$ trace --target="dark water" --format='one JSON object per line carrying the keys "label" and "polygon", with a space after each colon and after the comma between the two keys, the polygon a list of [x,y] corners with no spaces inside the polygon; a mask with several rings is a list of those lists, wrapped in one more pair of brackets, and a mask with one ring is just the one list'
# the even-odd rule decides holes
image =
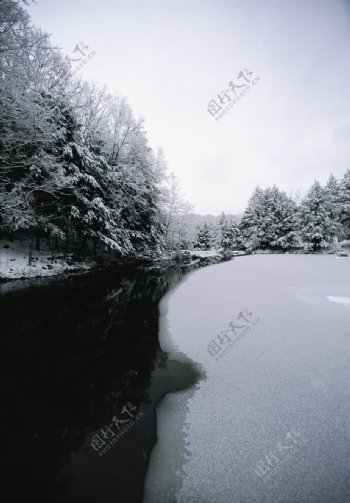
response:
{"label": "dark water", "polygon": [[138,502],[142,501],[144,479],[151,448],[156,440],[155,406],[166,392],[185,388],[198,380],[199,374],[195,367],[168,360],[158,345],[158,303],[163,294],[189,271],[188,267],[170,267],[165,270],[160,269],[117,271],[76,276],[59,280],[44,280],[32,282],[23,289],[5,293],[0,296],[1,334],[2,434],[2,455],[5,468],[1,472],[1,489],[0,502],[5,503],[39,502],[52,503],[79,503]]}

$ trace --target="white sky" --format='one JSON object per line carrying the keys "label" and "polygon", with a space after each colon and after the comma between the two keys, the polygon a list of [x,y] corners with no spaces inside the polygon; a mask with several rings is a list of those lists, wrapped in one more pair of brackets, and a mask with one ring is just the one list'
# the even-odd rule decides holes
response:
{"label": "white sky", "polygon": [[[350,59],[350,4],[344,0],[239,1],[160,0],[156,1],[39,0],[28,7],[34,24],[52,34],[52,41],[70,57],[80,57],[72,49],[82,40],[97,53],[80,71],[82,77],[94,80],[127,97],[136,115],[144,116],[151,146],[164,148],[170,170],[176,172],[187,198],[199,213],[241,212],[256,185],[264,187],[275,184],[289,193],[290,189],[306,190],[316,177],[324,184],[331,172],[340,178],[350,166],[350,103],[349,95]],[[207,111],[208,102],[228,86],[228,81],[241,82],[236,76],[245,66],[260,77],[260,81],[218,123]]]}

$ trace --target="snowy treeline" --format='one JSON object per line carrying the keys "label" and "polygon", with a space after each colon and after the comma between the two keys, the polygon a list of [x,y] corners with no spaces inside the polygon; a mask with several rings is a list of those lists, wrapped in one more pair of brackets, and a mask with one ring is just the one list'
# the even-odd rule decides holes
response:
{"label": "snowy treeline", "polygon": [[28,14],[17,2],[3,0],[0,4],[0,94],[0,232],[3,237],[27,237],[39,247],[41,238],[49,239],[53,247],[62,246],[68,251],[78,244],[83,253],[89,247],[113,250],[122,255],[139,251],[160,249],[169,241],[181,240],[183,223],[181,219],[190,208],[183,201],[175,177],[168,174],[164,155],[160,149],[156,154],[149,147],[142,119],[136,119],[126,99],[74,76],[70,62],[51,44],[48,35],[32,26]]}
{"label": "snowy treeline", "polygon": [[308,250],[316,251],[333,243],[350,237],[350,170],[348,170],[342,179],[338,181],[332,174],[324,188],[319,182],[315,181],[299,205],[275,186],[264,190],[256,188],[243,215],[240,225],[241,237],[245,247],[250,249],[263,248],[280,248],[284,249],[296,247],[302,247]]}
{"label": "snowy treeline", "polygon": [[236,218],[222,214],[216,226],[205,223],[197,229],[197,235],[194,242],[194,247],[206,249],[216,246],[224,248],[244,248],[248,250],[263,249],[279,249],[302,248],[312,251],[316,251],[339,241],[350,239],[350,170],[347,170],[343,178],[338,181],[332,174],[324,187],[316,180],[306,195],[299,204],[276,187],[262,189],[257,186],[239,223]]}

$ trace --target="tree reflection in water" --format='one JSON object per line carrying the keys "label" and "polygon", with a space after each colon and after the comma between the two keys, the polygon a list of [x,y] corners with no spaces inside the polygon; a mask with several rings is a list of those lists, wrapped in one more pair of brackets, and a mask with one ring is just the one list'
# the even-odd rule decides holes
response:
{"label": "tree reflection in water", "polygon": [[[1,296],[1,333],[2,379],[4,390],[3,413],[5,417],[3,436],[6,472],[2,472],[3,502],[29,502],[134,502],[142,500],[142,488],[150,450],[156,439],[155,404],[168,391],[181,389],[195,382],[199,375],[194,366],[167,361],[166,353],[161,352],[158,341],[158,305],[160,298],[188,272],[188,267],[171,266],[166,269],[128,270],[89,274],[58,280],[32,282],[30,287]],[[120,414],[126,403],[134,404],[144,414],[112,448],[101,457],[90,445],[91,438]]]}

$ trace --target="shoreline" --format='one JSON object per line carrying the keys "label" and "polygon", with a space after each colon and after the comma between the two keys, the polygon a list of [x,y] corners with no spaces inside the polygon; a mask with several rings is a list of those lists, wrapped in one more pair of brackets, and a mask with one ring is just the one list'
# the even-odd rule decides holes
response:
{"label": "shoreline", "polygon": [[64,256],[63,252],[52,256],[44,252],[36,252],[37,256],[33,257],[31,266],[28,262],[28,258],[24,255],[25,251],[21,248],[14,247],[14,254],[5,251],[10,247],[6,242],[2,247],[0,242],[0,285],[12,284],[18,282],[53,278],[62,279],[86,273],[104,272],[119,269],[156,268],[165,269],[173,265],[186,266],[201,266],[212,265],[230,260],[241,256],[266,254],[279,255],[289,254],[322,255],[332,254],[343,258],[350,254],[350,248],[342,247],[335,249],[325,249],[315,252],[306,251],[301,249],[279,250],[265,249],[258,249],[251,252],[242,250],[232,251],[226,254],[217,250],[186,250],[152,253],[121,257],[111,257],[106,254],[95,257],[89,256],[84,257],[71,254]]}
{"label": "shoreline", "polygon": [[200,266],[218,263],[226,259],[216,250],[205,251],[165,252],[152,253],[121,257],[111,257],[106,254],[95,257],[88,256],[84,257],[71,254],[65,256],[62,252],[51,256],[47,250],[36,252],[32,259],[32,263],[29,265],[26,247],[20,246],[16,242],[11,244],[7,241],[0,242],[0,285],[21,281],[36,280],[52,278],[69,277],[79,274],[101,272],[118,269],[155,268],[166,268],[177,264],[183,266],[194,265],[198,262]]}

